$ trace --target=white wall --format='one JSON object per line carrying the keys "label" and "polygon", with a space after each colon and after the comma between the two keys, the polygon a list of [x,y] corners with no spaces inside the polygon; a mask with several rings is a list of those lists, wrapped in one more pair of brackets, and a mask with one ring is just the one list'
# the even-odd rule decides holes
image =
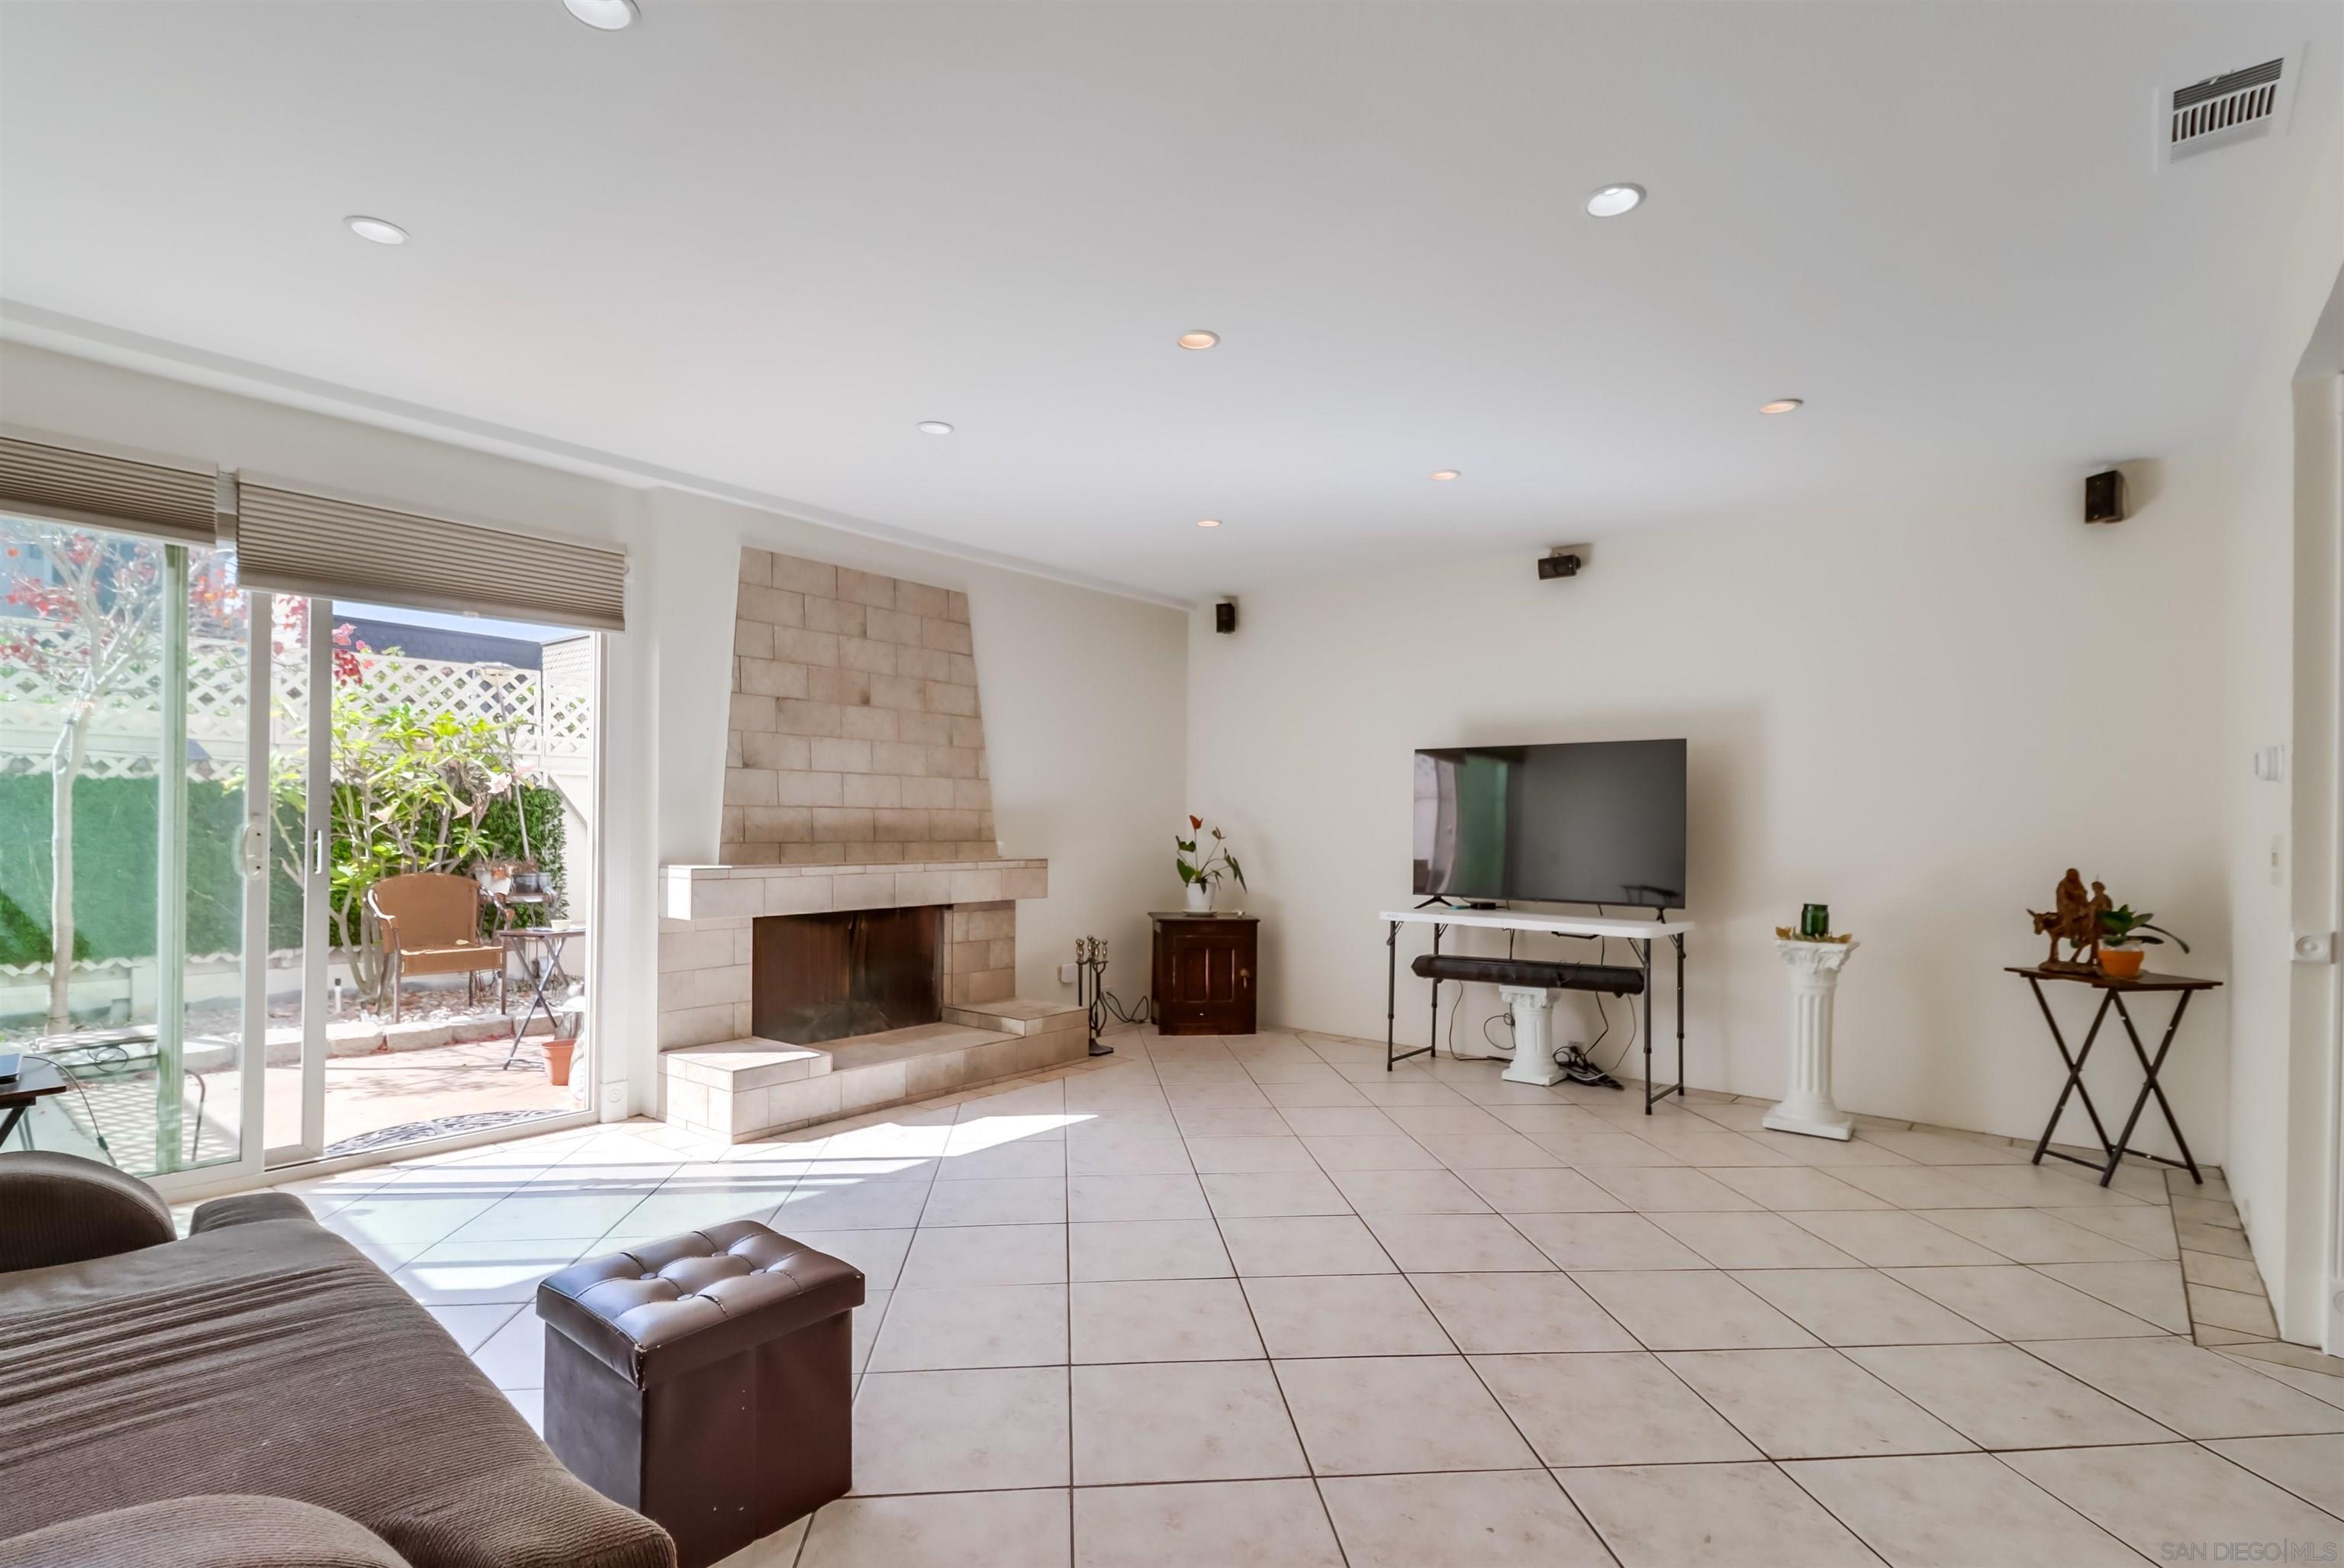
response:
{"label": "white wall", "polygon": [[[2291,936],[2344,926],[2344,866],[2339,866],[2339,658],[2344,656],[2344,476],[2341,472],[2344,349],[2344,137],[2330,137],[2295,234],[2283,237],[2285,264],[2229,456],[2233,491],[2224,545],[2223,791],[2231,904],[2233,1044],[2229,1180],[2283,1336],[2344,1353],[2344,1164],[2338,1143],[2344,1058],[2338,966],[2291,963]],[[2256,780],[2248,764],[2255,749],[2287,744],[2288,778],[2277,783]]]}
{"label": "white wall", "polygon": [[[2225,973],[2227,896],[2217,764],[2223,465],[2195,459],[2135,473],[2136,517],[2117,528],[2082,524],[2080,471],[1995,491],[1920,475],[1900,494],[1828,514],[1723,518],[1713,526],[1601,536],[1578,580],[1539,582],[1530,551],[1248,596],[1234,637],[1191,621],[1189,801],[1228,825],[1255,880],[1248,906],[1265,915],[1265,1006],[1270,1019],[1380,1038],[1385,1022],[1381,909],[1409,900],[1410,750],[1424,745],[1681,736],[1691,740],[1690,865],[1689,1076],[1694,1086],[1769,1095],[1782,1087],[1785,989],[1771,932],[1816,900],[1864,942],[1840,994],[1838,1087],[1851,1109],[2017,1135],[2038,1132],[2062,1076],[2024,984],[2000,968],[2042,956],[2026,920],[2071,864],[2192,939],[2191,972]],[[2228,1124],[2225,996],[2197,1003],[2167,1079],[2197,1151],[2218,1160]],[[1427,986],[1402,973],[1401,1038],[1424,1039]],[[1460,1045],[1476,1042],[1495,993],[1475,987],[1457,1030]],[[2104,1108],[2127,1079],[2111,1049]],[[2071,990],[2056,1002],[2080,1021],[2089,1000]]]}
{"label": "white wall", "polygon": [[[2339,505],[2339,393],[2332,359],[2292,386],[2274,376],[2248,410],[2233,455],[2235,498],[2228,522],[2225,688],[2225,813],[2231,844],[2234,969],[2231,1162],[2227,1171],[2283,1333],[2302,1342],[2343,1341],[2323,1303],[2334,1253],[2338,1048],[2336,966],[2291,963],[2292,934],[2338,929],[2338,694]],[[2254,779],[2246,761],[2258,747],[2288,746],[2288,776],[2282,783]],[[2344,278],[2333,295],[2344,312]]]}
{"label": "white wall", "polygon": [[746,542],[965,591],[969,594],[1000,837],[1007,853],[1051,859],[1051,896],[1020,906],[1020,994],[1073,1000],[1055,975],[1077,934],[1109,936],[1125,961],[1145,953],[1145,911],[1163,900],[1171,879],[1165,836],[1182,803],[1186,632],[1179,612],[823,527],[768,511],[663,489],[632,486],[13,343],[0,343],[0,420],[26,427],[299,480],[433,512],[625,544],[631,551],[630,631],[611,640],[603,720],[609,764],[598,830],[611,941],[602,974],[604,1113],[652,1107],[656,1050],[656,867],[667,862],[712,860],[716,847],[738,550]]}

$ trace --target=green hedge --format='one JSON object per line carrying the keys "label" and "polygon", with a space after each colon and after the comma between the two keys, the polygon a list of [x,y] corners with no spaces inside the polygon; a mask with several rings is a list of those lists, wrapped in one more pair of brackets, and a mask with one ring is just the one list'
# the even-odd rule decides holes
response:
{"label": "green hedge", "polygon": [[[156,952],[157,782],[151,778],[83,778],[75,781],[76,956],[94,959],[149,956]],[[42,963],[50,957],[51,777],[35,774],[0,776],[0,964]],[[187,791],[187,950],[197,955],[241,950],[242,886],[237,856],[246,805],[241,784],[193,782]],[[274,946],[298,945],[300,925],[298,885],[279,872],[273,880],[271,925]]]}

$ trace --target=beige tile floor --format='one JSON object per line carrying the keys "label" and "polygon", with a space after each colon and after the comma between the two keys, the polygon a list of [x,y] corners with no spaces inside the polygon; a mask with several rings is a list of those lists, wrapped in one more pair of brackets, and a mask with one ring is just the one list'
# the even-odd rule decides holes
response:
{"label": "beige tile floor", "polygon": [[870,1283],[857,1322],[856,1493],[739,1556],[731,1568],[892,1568],[904,1564],[1253,1565],[1893,1564],[1899,1568],[2208,1561],[2228,1543],[2299,1543],[2310,1562],[2344,1541],[2344,1363],[2270,1340],[2236,1217],[2216,1172],[2203,1189],[2142,1164],[2107,1188],[2003,1139],[1868,1120],[1847,1146],[1763,1132],[1758,1103],[1695,1097],[1647,1118],[1633,1093],[1505,1085],[1490,1062],[1417,1061],[1387,1075],[1380,1046],[1308,1034],[1174,1040],[1132,1032],[1113,1057],[947,1103],[905,1108],[727,1149],[636,1122],[298,1184],[325,1220],[391,1269],[527,1413],[540,1415],[541,1326],[528,1304],[538,1278],[579,1258],[730,1218],[754,1217],[855,1262]]}

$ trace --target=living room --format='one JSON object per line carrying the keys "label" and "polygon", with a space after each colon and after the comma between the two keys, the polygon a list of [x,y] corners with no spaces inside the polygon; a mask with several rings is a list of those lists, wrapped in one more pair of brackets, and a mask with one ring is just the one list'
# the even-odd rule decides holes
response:
{"label": "living room", "polygon": [[930,5],[600,0],[317,6],[0,2],[0,1563],[793,1564],[2205,1561],[2249,1543],[2321,1562],[2344,1534],[2344,1008],[2338,985],[2344,424],[2344,20],[2324,4]]}

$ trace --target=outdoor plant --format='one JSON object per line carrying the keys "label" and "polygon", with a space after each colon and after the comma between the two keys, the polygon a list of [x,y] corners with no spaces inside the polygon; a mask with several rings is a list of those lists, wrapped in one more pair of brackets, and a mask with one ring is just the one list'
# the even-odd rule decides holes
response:
{"label": "outdoor plant", "polygon": [[2150,913],[2137,913],[2127,905],[2100,911],[2098,919],[2102,945],[2121,948],[2162,945],[2169,937],[2185,954],[2190,951],[2187,943],[2167,929],[2152,924],[2155,916]]}
{"label": "outdoor plant", "polygon": [[[416,872],[470,874],[483,861],[533,858],[558,887],[562,831],[559,792],[527,781],[528,765],[520,760],[512,723],[383,703],[365,683],[366,648],[349,649],[348,626],[337,628],[329,799],[329,941],[346,953],[361,1000],[379,1003],[387,976],[380,945],[367,909],[367,892],[385,877]],[[271,782],[279,844],[292,848],[295,875],[307,803],[299,773],[288,762]],[[524,925],[536,919],[535,912],[519,912]]]}
{"label": "outdoor plant", "polygon": [[[1184,886],[1200,884],[1208,889],[1216,886],[1224,875],[1233,877],[1241,888],[1248,886],[1240,865],[1228,847],[1223,831],[1216,825],[1208,830],[1202,819],[1193,814],[1188,817],[1189,837],[1176,833],[1176,865]],[[1208,836],[1212,844],[1200,857],[1198,845]]]}

